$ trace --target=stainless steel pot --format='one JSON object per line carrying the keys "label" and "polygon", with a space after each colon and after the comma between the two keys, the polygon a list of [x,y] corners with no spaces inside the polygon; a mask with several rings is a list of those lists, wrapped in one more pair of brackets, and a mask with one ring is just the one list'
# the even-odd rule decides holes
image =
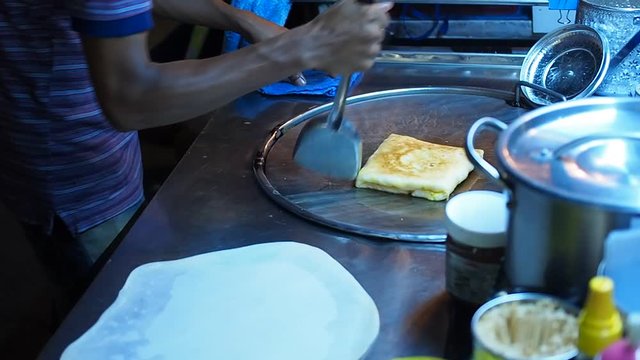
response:
{"label": "stainless steel pot", "polygon": [[595,29],[608,40],[611,62],[606,76],[603,82],[596,91],[598,95],[621,96],[634,96],[636,86],[640,80],[640,0],[579,0],[575,23],[587,25]]}
{"label": "stainless steel pot", "polygon": [[[603,255],[604,241],[611,230],[629,228],[631,219],[640,213],[640,98],[601,98],[595,97],[554,104],[526,113],[509,126],[495,118],[483,118],[476,121],[467,133],[466,148],[467,154],[476,167],[508,189],[510,194],[510,215],[504,273],[508,289],[512,291],[534,291],[554,294],[571,301],[580,302],[586,293],[588,280],[595,275]],[[486,127],[500,131],[496,151],[498,160],[497,169],[473,152],[476,133]]]}

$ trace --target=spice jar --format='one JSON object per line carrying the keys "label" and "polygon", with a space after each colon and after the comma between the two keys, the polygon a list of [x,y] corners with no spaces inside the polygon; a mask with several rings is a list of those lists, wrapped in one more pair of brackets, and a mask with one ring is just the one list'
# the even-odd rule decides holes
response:
{"label": "spice jar", "polygon": [[446,248],[446,289],[455,298],[469,304],[478,306],[490,298],[497,290],[495,286],[504,256],[506,243],[506,232],[508,220],[507,199],[506,194],[490,191],[470,191],[457,195],[449,200],[445,208],[447,233]]}

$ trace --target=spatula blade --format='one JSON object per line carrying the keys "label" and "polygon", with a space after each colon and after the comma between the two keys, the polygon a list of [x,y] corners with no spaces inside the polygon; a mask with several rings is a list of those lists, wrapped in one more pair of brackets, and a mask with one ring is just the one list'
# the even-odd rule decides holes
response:
{"label": "spatula blade", "polygon": [[360,137],[351,123],[347,121],[343,122],[339,130],[332,130],[323,119],[317,118],[308,122],[301,131],[294,149],[294,161],[304,167],[334,179],[349,180],[355,179],[360,169],[362,161],[362,143]]}

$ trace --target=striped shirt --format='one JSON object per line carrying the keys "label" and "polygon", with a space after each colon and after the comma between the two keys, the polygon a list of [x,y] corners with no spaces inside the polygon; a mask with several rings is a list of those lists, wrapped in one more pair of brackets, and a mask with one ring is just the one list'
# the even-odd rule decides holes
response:
{"label": "striped shirt", "polygon": [[98,103],[91,83],[78,32],[97,37],[113,37],[124,36],[147,30],[152,26],[151,13],[151,1],[126,1],[0,0],[0,197],[24,222],[41,225],[51,230],[54,218],[59,216],[73,234],[80,233],[123,212],[143,199],[140,150],[136,132],[118,132],[109,124]]}

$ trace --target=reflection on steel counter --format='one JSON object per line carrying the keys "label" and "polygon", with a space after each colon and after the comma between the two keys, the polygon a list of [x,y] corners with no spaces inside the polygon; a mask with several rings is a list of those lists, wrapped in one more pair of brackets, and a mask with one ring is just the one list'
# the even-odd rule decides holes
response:
{"label": "reflection on steel counter", "polygon": [[[206,116],[210,121],[131,229],[40,355],[41,360],[59,359],[63,349],[90,327],[116,297],[128,274],[139,265],[148,262],[175,259],[208,252],[282,240],[290,240],[318,247],[333,257],[353,275],[375,302],[380,314],[381,331],[365,359],[389,359],[404,354],[422,354],[443,356],[450,319],[447,309],[450,303],[444,288],[445,253],[443,245],[385,241],[312,224],[281,208],[259,188],[253,175],[252,164],[258,146],[275,126],[318,105],[318,100],[304,97],[270,98],[253,93]],[[368,71],[356,91],[362,93],[414,86],[438,85],[449,86],[472,86],[503,90],[512,93],[519,69],[502,61],[505,57],[494,56],[496,64],[471,65],[472,56],[461,56],[459,65],[431,63],[412,64],[405,62],[378,64]],[[458,127],[445,135],[463,136],[465,123],[460,122]],[[449,102],[450,108],[457,104]]]}

